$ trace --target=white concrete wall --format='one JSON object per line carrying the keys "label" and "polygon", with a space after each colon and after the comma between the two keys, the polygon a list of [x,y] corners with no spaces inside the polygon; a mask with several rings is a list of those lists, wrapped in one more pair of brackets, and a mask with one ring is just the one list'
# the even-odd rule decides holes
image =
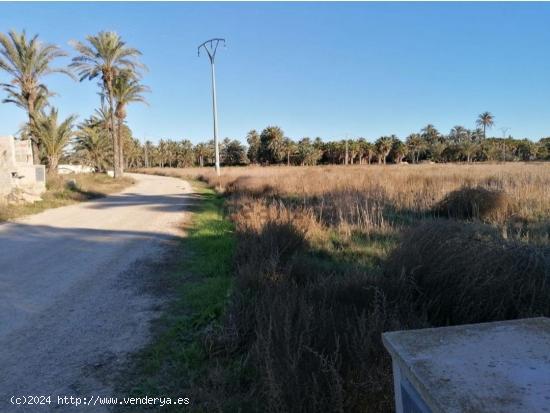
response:
{"label": "white concrete wall", "polygon": [[38,198],[46,189],[46,180],[45,167],[42,165],[33,165],[32,149],[30,141],[17,141],[10,135],[5,137],[0,137],[0,196],[5,197],[14,192],[22,192],[21,198],[31,200]]}
{"label": "white concrete wall", "polygon": [[82,173],[92,173],[94,172],[94,168],[86,165],[77,165],[62,164],[58,165],[58,173],[61,174]]}

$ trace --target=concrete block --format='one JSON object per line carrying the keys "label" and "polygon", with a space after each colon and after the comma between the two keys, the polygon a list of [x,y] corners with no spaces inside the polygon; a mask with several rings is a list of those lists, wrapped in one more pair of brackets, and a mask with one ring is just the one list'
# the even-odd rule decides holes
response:
{"label": "concrete block", "polygon": [[527,319],[439,328],[383,333],[383,342],[393,359],[397,412],[456,413],[476,412],[493,413],[550,413],[550,318]]}

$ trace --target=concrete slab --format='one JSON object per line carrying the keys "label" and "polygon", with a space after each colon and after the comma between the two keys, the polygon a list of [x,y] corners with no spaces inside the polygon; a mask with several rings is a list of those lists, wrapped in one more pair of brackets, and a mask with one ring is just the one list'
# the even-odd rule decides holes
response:
{"label": "concrete slab", "polygon": [[550,412],[550,318],[533,318],[518,320],[428,329],[383,333],[383,342],[392,356],[394,364],[410,382],[433,413],[459,413],[472,412],[503,413],[522,412],[537,413]]}

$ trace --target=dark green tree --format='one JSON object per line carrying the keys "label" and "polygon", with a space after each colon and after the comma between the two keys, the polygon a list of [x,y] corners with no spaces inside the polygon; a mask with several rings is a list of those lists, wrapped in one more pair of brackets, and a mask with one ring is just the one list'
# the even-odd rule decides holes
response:
{"label": "dark green tree", "polygon": [[247,153],[245,146],[241,144],[238,140],[225,140],[221,152],[221,157],[223,165],[229,166],[244,165],[248,163]]}
{"label": "dark green tree", "polygon": [[281,162],[284,158],[286,154],[285,150],[284,133],[281,128],[274,126],[269,126],[263,130],[260,136],[260,149],[259,158],[261,163],[268,164],[276,164]]}
{"label": "dark green tree", "polygon": [[246,139],[248,146],[247,156],[250,162],[251,163],[256,164],[260,163],[260,148],[261,144],[260,141],[260,137],[257,131],[254,129],[249,131],[246,137]]}

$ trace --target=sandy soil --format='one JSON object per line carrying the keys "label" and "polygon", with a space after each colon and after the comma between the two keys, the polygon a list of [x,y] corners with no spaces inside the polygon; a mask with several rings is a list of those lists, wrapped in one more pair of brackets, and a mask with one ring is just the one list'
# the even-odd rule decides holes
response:
{"label": "sandy soil", "polygon": [[[99,395],[116,396],[106,378],[123,364],[128,354],[141,348],[149,339],[149,322],[157,316],[162,297],[149,291],[148,286],[154,285],[155,270],[182,234],[180,226],[191,203],[190,184],[176,178],[142,175],[131,175],[137,183],[121,193],[97,200],[50,210],[9,223],[0,224],[0,412],[109,411],[98,407],[57,407],[57,396],[73,395],[87,398]],[[52,405],[16,407],[10,404],[9,398],[15,395],[52,395]]]}

